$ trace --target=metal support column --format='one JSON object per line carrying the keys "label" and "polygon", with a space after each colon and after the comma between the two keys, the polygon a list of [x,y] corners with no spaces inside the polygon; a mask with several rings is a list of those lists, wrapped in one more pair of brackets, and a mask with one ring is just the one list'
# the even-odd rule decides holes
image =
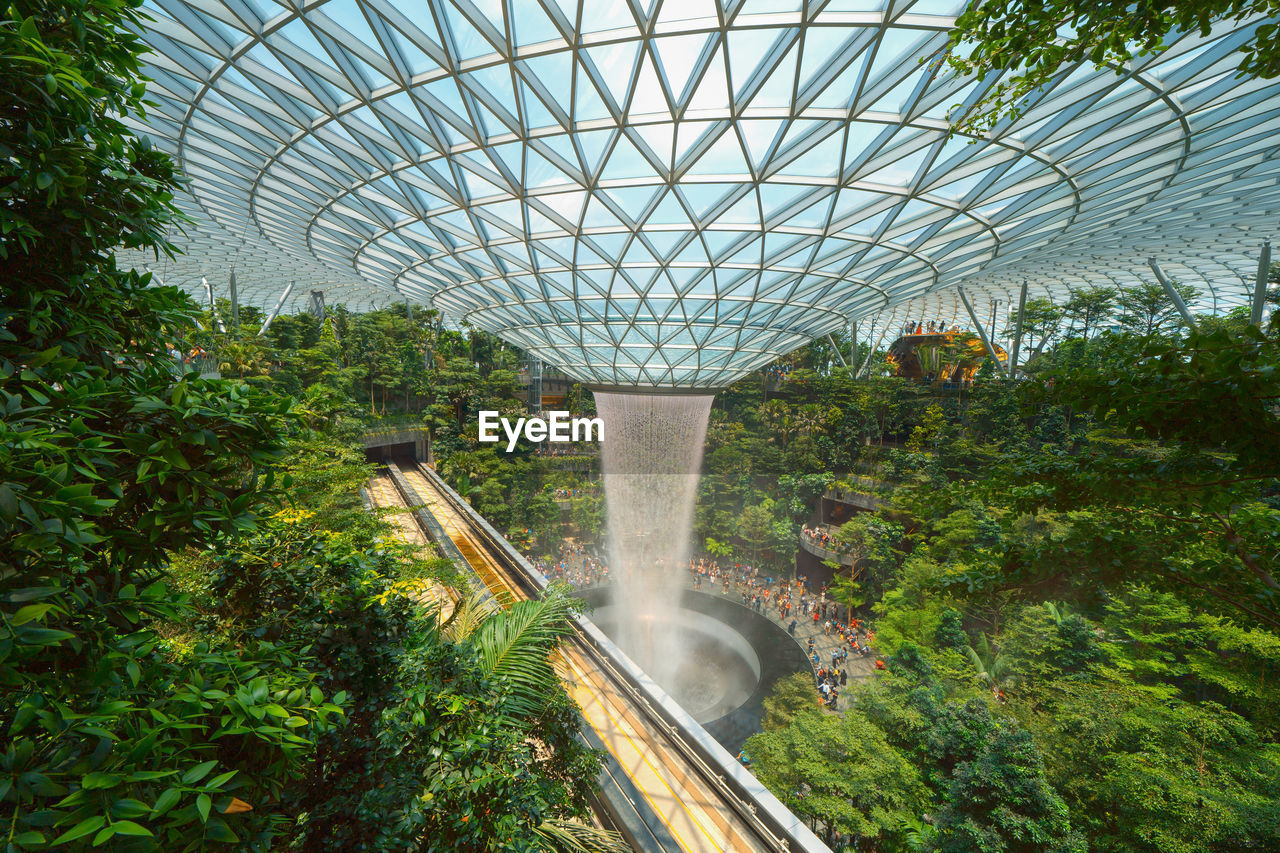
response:
{"label": "metal support column", "polygon": [[1009,359],[1009,375],[1011,379],[1016,378],[1019,354],[1023,331],[1025,306],[1028,287],[1028,282],[1024,279],[1021,286],[1015,331],[1015,335]]}
{"label": "metal support column", "polygon": [[239,307],[236,274],[232,269],[229,279],[229,294],[231,305],[231,311],[232,327],[238,330],[239,326]]}
{"label": "metal support column", "polygon": [[295,282],[291,280],[285,288],[271,311],[268,315],[258,333],[258,336],[262,336],[267,331],[271,324],[281,311],[283,306],[289,297],[294,286]]}
{"label": "metal support column", "polygon": [[889,328],[894,322],[896,318],[896,309],[890,319],[888,324],[882,330],[875,344],[871,346],[868,355],[859,372],[859,375],[869,375],[869,370],[875,354]]}
{"label": "metal support column", "polygon": [[542,384],[543,362],[535,357],[530,359],[529,368],[530,381],[529,400],[529,406],[534,413],[543,411]]}
{"label": "metal support column", "polygon": [[326,308],[323,290],[311,290],[311,313],[318,319],[323,322],[326,315]]}
{"label": "metal support column", "polygon": [[983,325],[979,320],[967,295],[961,288],[957,288],[957,292],[988,354],[992,358],[996,368],[996,374],[1000,373],[999,357],[996,353]]}
{"label": "metal support column", "polygon": [[1261,327],[1263,316],[1270,264],[1271,248],[1270,236],[1264,240],[1261,250],[1253,297],[1250,324]]}
{"label": "metal support column", "polygon": [[849,366],[839,348],[836,344],[831,334],[827,334],[828,341],[836,353],[842,366],[847,369]]}
{"label": "metal support column", "polygon": [[1148,257],[1148,263],[1157,279],[1188,325],[1193,331],[1197,328],[1193,317],[1170,279],[1166,276],[1154,257]]}
{"label": "metal support column", "polygon": [[201,283],[205,288],[210,309],[211,315],[211,324],[216,332],[225,332],[225,327],[221,319],[216,303],[212,287],[205,276],[201,276]]}

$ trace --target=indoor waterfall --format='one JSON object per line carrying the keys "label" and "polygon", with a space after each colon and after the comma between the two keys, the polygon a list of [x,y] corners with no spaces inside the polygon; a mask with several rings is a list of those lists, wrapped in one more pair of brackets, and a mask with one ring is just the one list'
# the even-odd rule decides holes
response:
{"label": "indoor waterfall", "polygon": [[595,400],[604,425],[602,453],[610,566],[616,585],[617,634],[614,640],[657,682],[666,686],[678,683],[687,645],[672,624],[687,576],[693,516],[712,395],[660,393],[624,393],[595,391]]}

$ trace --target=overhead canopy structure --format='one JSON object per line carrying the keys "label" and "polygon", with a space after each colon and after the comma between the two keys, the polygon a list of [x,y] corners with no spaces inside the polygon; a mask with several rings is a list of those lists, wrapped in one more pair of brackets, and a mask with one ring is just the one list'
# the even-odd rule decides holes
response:
{"label": "overhead canopy structure", "polygon": [[1154,254],[1171,277],[1201,286],[1206,306],[1220,310],[1247,301],[1262,235],[1280,223],[1280,83],[1237,78],[1238,50],[1261,21],[1219,26],[1208,37],[1178,36],[1167,51],[1122,70],[1081,67],[1066,72],[1021,115],[980,140],[948,135],[948,112],[976,101],[993,84],[955,77],[940,66],[939,52],[963,4],[946,0],[313,0],[148,0],[152,109],[145,128],[191,178],[189,211],[198,220],[181,259],[154,270],[166,280],[204,294],[201,277],[222,288],[234,267],[241,296],[270,306],[292,280],[294,309],[316,288],[353,307],[419,302],[494,333],[587,381],[611,384],[716,387],[861,316],[958,316],[957,285],[986,305],[1030,283],[1036,294],[1135,278]]}

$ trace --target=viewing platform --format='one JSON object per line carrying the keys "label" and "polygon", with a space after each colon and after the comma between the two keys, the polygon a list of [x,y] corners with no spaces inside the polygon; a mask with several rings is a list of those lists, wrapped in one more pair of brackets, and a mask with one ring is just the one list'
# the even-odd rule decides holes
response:
{"label": "viewing platform", "polygon": [[804,528],[800,535],[800,544],[805,551],[825,561],[829,560],[844,566],[853,566],[853,555],[834,550],[836,535],[839,529],[826,525],[824,525],[816,529],[829,535],[830,540],[825,541],[819,536],[815,536],[810,532],[813,528]]}

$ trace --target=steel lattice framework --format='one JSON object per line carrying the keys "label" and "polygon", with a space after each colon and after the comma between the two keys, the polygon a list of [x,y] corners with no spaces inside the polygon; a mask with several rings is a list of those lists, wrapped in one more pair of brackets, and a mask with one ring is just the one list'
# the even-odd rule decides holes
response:
{"label": "steel lattice framework", "polygon": [[203,295],[201,276],[221,287],[235,268],[242,298],[269,306],[292,280],[295,309],[313,288],[353,307],[419,302],[499,335],[589,382],[716,387],[857,318],[958,317],[954,288],[964,286],[980,304],[1008,303],[1023,281],[1054,296],[1097,283],[1135,281],[1150,254],[1174,277],[1201,287],[1206,308],[1221,310],[1245,302],[1261,236],[1280,221],[1280,84],[1236,77],[1237,51],[1261,20],[1174,38],[1168,50],[1122,69],[1070,68],[1021,115],[978,140],[948,135],[948,113],[976,102],[990,86],[943,71],[938,54],[962,4],[946,0],[421,0],[412,4],[385,0],[148,0],[152,110],[144,127],[191,178],[189,209],[200,225],[183,238],[187,255],[154,271]]}

